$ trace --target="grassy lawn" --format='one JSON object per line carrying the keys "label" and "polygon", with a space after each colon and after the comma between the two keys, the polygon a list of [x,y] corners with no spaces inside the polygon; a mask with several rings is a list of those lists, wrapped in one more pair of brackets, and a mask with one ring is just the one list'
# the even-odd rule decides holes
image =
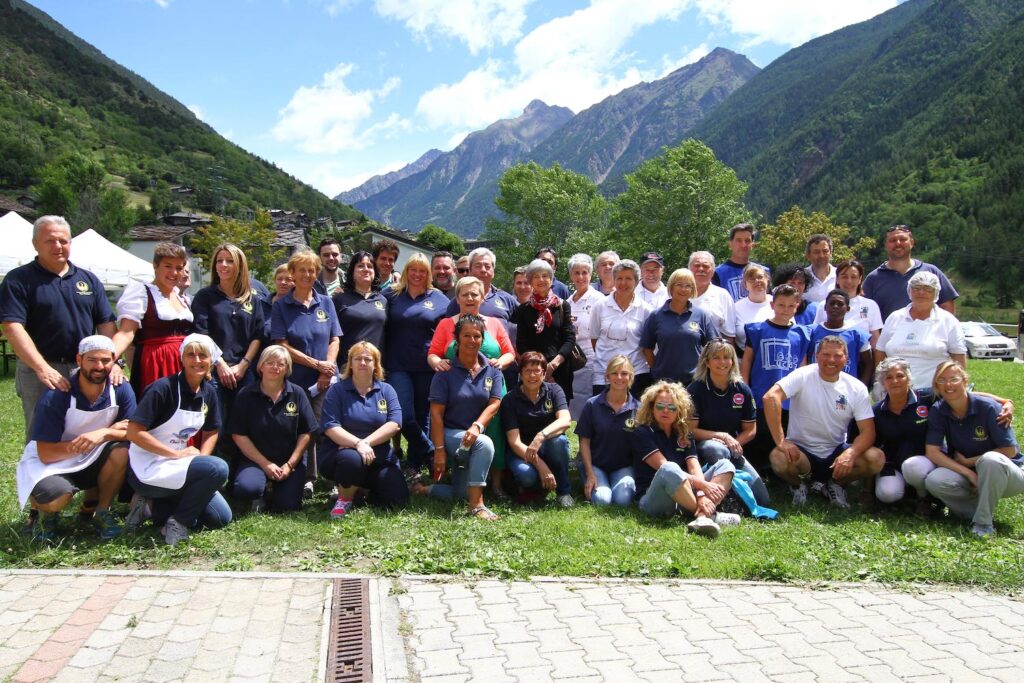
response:
{"label": "grassy lawn", "polygon": [[[767,524],[745,519],[740,527],[727,529],[716,542],[688,535],[678,521],[652,521],[635,511],[596,509],[584,504],[565,511],[550,505],[524,507],[493,505],[503,519],[491,525],[462,517],[463,507],[416,499],[406,511],[388,514],[361,508],[340,524],[327,520],[326,499],[322,493],[297,514],[245,516],[222,531],[197,533],[189,545],[170,550],[153,529],[103,545],[84,532],[72,533],[74,517],[65,519],[67,533],[60,544],[49,548],[29,542],[17,533],[22,517],[16,507],[14,471],[21,452],[22,419],[11,376],[0,381],[0,567],[38,567],[173,568],[235,570],[359,571],[385,574],[426,573],[506,577],[541,575],[722,578],[809,581],[877,581],[962,584],[1015,593],[1024,586],[1024,497],[1000,503],[996,517],[999,536],[986,542],[972,538],[963,522],[946,520],[923,521],[910,513],[890,509],[835,511],[818,498],[799,511],[789,508],[787,491],[773,489],[781,520]],[[1024,400],[1024,364],[972,361],[969,370],[980,388]],[[1021,417],[1017,422],[1018,438],[1024,436]]]}

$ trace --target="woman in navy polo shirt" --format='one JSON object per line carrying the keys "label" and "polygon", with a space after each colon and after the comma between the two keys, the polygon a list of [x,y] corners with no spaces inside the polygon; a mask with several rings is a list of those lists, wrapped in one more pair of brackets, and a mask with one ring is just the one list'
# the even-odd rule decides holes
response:
{"label": "woman in navy polo shirt", "polygon": [[[272,340],[288,349],[293,363],[292,381],[306,391],[315,417],[318,421],[325,393],[337,374],[336,361],[342,333],[333,303],[326,295],[316,292],[313,288],[320,270],[320,258],[309,249],[294,254],[288,261],[288,268],[294,282],[293,291],[273,304],[271,334]],[[316,471],[315,443],[311,441],[307,451],[307,480],[304,494],[312,496]]]}
{"label": "woman in navy polo shirt", "polygon": [[413,254],[406,264],[398,283],[386,292],[390,307],[386,333],[385,367],[387,375],[399,398],[403,420],[402,432],[408,443],[408,466],[410,475],[417,474],[430,459],[432,450],[430,439],[426,433],[430,387],[435,374],[427,362],[428,348],[439,320],[444,317],[449,301],[446,295],[432,286],[430,263],[422,254]]}
{"label": "woman in navy polo shirt", "polygon": [[712,465],[702,475],[697,464],[697,454],[689,433],[688,422],[693,412],[693,403],[680,384],[660,381],[648,388],[641,397],[637,417],[638,427],[635,438],[631,440],[636,487],[640,510],[651,516],[668,517],[681,508],[695,517],[686,527],[692,532],[713,538],[719,535],[721,525],[739,524],[739,515],[716,512],[716,505],[722,501],[730,488],[735,469],[729,460],[722,460]]}
{"label": "woman in navy polo shirt", "polygon": [[729,460],[737,470],[745,471],[751,476],[750,487],[759,506],[767,506],[770,502],[770,496],[758,472],[744,457],[743,449],[756,435],[756,404],[750,388],[742,380],[734,345],[723,339],[711,339],[704,348],[698,360],[694,380],[687,388],[694,405],[694,413],[688,422],[696,443],[696,449],[701,466],[708,466],[721,460]]}
{"label": "woman in navy polo shirt", "polygon": [[301,509],[303,486],[306,480],[306,469],[303,456],[318,426],[305,391],[299,386],[287,380],[293,368],[289,351],[280,345],[271,345],[261,353],[256,369],[261,381],[242,388],[237,395],[229,431],[243,457],[234,478],[233,496],[250,504],[253,512],[265,510],[264,492],[268,481],[274,483],[269,508],[273,513]]}
{"label": "woman in navy polo shirt", "polygon": [[444,499],[467,498],[469,515],[492,522],[498,517],[485,506],[483,492],[494,453],[494,442],[484,433],[488,424],[499,410],[500,400],[504,390],[502,374],[480,352],[485,330],[484,320],[480,316],[468,315],[461,318],[456,325],[457,352],[450,369],[435,375],[430,386],[430,427],[434,450],[433,479],[438,482],[446,470],[451,470],[451,484],[438,484],[423,486],[417,482],[413,487],[413,493]]}
{"label": "woman in navy polo shirt", "polygon": [[337,484],[339,497],[331,513],[332,519],[341,519],[351,511],[355,494],[361,489],[366,490],[369,504],[385,508],[402,507],[408,502],[409,492],[396,456],[390,444],[392,437],[399,433],[402,414],[396,391],[384,381],[380,352],[372,343],[361,341],[351,346],[341,380],[328,391],[321,418],[321,429],[324,437],[321,447],[321,475]]}
{"label": "woman in navy polo shirt", "polygon": [[701,350],[709,340],[718,336],[719,332],[712,319],[702,308],[694,307],[690,300],[696,291],[696,283],[692,272],[684,267],[674,271],[669,278],[667,288],[670,298],[657,310],[652,312],[645,322],[640,340],[640,346],[654,379],[663,379],[688,384],[692,378]]}
{"label": "woman in navy polo shirt", "polygon": [[540,487],[546,491],[554,490],[561,507],[571,507],[574,503],[570,490],[569,471],[569,445],[564,433],[572,423],[565,395],[558,383],[544,381],[549,362],[538,351],[529,351],[519,356],[520,384],[502,398],[500,410],[501,421],[511,452],[508,457],[508,466],[520,488],[526,490]]}
{"label": "woman in navy polo shirt", "polygon": [[634,375],[633,366],[625,355],[617,355],[608,362],[605,377],[606,390],[588,399],[582,410],[575,432],[579,439],[579,447],[585,475],[584,494],[594,505],[605,506],[613,503],[624,508],[632,504],[636,489],[630,455],[630,440],[636,427],[636,418],[639,402],[629,391]]}
{"label": "woman in navy polo shirt", "polygon": [[[128,481],[136,493],[126,520],[126,527],[133,531],[151,516],[155,525],[162,525],[161,531],[167,544],[172,546],[188,539],[190,530],[202,524],[209,528],[219,528],[232,521],[231,509],[218,490],[228,479],[228,467],[224,460],[212,455],[217,442],[220,422],[216,392],[208,381],[211,368],[216,361],[216,345],[206,335],[192,334],[183,339],[180,350],[183,371],[153,383],[143,396],[128,424],[127,437],[130,441]],[[201,448],[190,446],[189,440],[198,435],[201,439]]]}
{"label": "woman in navy polo shirt", "polygon": [[369,252],[359,251],[352,255],[346,271],[343,289],[335,293],[332,298],[340,324],[345,333],[341,340],[339,360],[347,359],[351,348],[359,341],[367,341],[379,349],[384,347],[385,330],[388,314],[388,301],[374,285],[377,273],[373,257]]}

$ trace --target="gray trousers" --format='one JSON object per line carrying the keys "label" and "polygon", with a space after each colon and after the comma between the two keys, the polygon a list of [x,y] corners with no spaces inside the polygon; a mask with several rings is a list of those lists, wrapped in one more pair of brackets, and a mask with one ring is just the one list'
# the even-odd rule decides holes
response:
{"label": "gray trousers", "polygon": [[925,485],[929,493],[943,502],[953,514],[979,525],[992,525],[994,511],[1000,499],[1024,494],[1024,471],[1008,458],[998,452],[987,452],[980,457],[975,467],[978,478],[978,491],[972,491],[967,479],[958,473],[946,468],[939,467],[930,472],[925,479]]}
{"label": "gray trousers", "polygon": [[[47,389],[39,380],[36,374],[29,365],[19,359],[16,366],[15,383],[16,394],[21,400],[24,418],[25,436],[24,440],[27,445],[30,438],[35,408],[38,401]],[[71,371],[75,369],[76,365],[72,363],[50,363],[52,367],[66,378],[70,378]]]}

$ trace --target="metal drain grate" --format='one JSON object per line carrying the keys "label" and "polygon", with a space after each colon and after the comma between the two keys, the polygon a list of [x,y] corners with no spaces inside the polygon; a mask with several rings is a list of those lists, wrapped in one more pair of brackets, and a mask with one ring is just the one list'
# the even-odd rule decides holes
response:
{"label": "metal drain grate", "polygon": [[372,681],[372,672],[368,592],[368,579],[336,579],[333,583],[333,593],[331,615],[331,628],[328,652],[326,681],[334,683],[367,682]]}

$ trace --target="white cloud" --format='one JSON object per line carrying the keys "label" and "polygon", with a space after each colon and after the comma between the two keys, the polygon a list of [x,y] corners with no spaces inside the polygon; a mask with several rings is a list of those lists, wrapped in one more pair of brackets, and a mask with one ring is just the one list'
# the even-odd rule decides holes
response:
{"label": "white cloud", "polygon": [[205,120],[206,116],[206,112],[200,105],[196,104],[191,104],[186,107],[201,121]]}
{"label": "white cloud", "polygon": [[669,55],[663,55],[661,62],[661,71],[656,78],[661,78],[684,66],[692,64],[698,61],[708,54],[712,49],[706,42],[699,45],[678,58],[674,58]]}
{"label": "white cloud", "polygon": [[353,6],[357,0],[331,0],[326,3],[325,9],[329,16],[336,16],[344,12]]}
{"label": "white cloud", "polygon": [[519,37],[526,17],[525,8],[533,0],[376,0],[375,5],[377,13],[386,18],[399,20],[425,41],[432,32],[464,42],[471,53],[475,54],[494,45],[505,45]]}
{"label": "white cloud", "polygon": [[357,187],[372,177],[401,169],[412,161],[393,161],[368,169],[356,170],[351,167],[350,163],[342,160],[329,160],[310,163],[308,159],[296,159],[282,162],[281,167],[332,198],[340,193]]}
{"label": "white cloud", "polygon": [[155,4],[159,6],[159,7],[163,9],[167,9],[171,4],[171,0],[154,0]]}
{"label": "white cloud", "polygon": [[400,80],[396,77],[389,78],[379,89],[352,91],[344,81],[354,70],[354,65],[342,63],[324,75],[320,83],[312,86],[302,86],[297,89],[289,102],[279,113],[279,120],[271,130],[271,135],[278,141],[296,143],[302,151],[309,153],[336,153],[343,150],[363,149],[378,136],[388,136],[409,126],[409,122],[395,114],[368,127],[362,127],[373,116],[373,105],[384,98],[398,87]]}
{"label": "white cloud", "polygon": [[762,0],[695,0],[698,9],[707,20],[715,25],[722,25],[733,33],[750,37],[747,46],[768,42],[789,46],[797,46],[815,37],[826,34],[848,25],[866,20],[895,6],[899,0],[861,0],[844,2],[815,0],[773,0],[769,3]]}
{"label": "white cloud", "polygon": [[467,136],[473,132],[473,130],[461,130],[449,137],[444,149],[449,151],[453,149],[463,142]]}

